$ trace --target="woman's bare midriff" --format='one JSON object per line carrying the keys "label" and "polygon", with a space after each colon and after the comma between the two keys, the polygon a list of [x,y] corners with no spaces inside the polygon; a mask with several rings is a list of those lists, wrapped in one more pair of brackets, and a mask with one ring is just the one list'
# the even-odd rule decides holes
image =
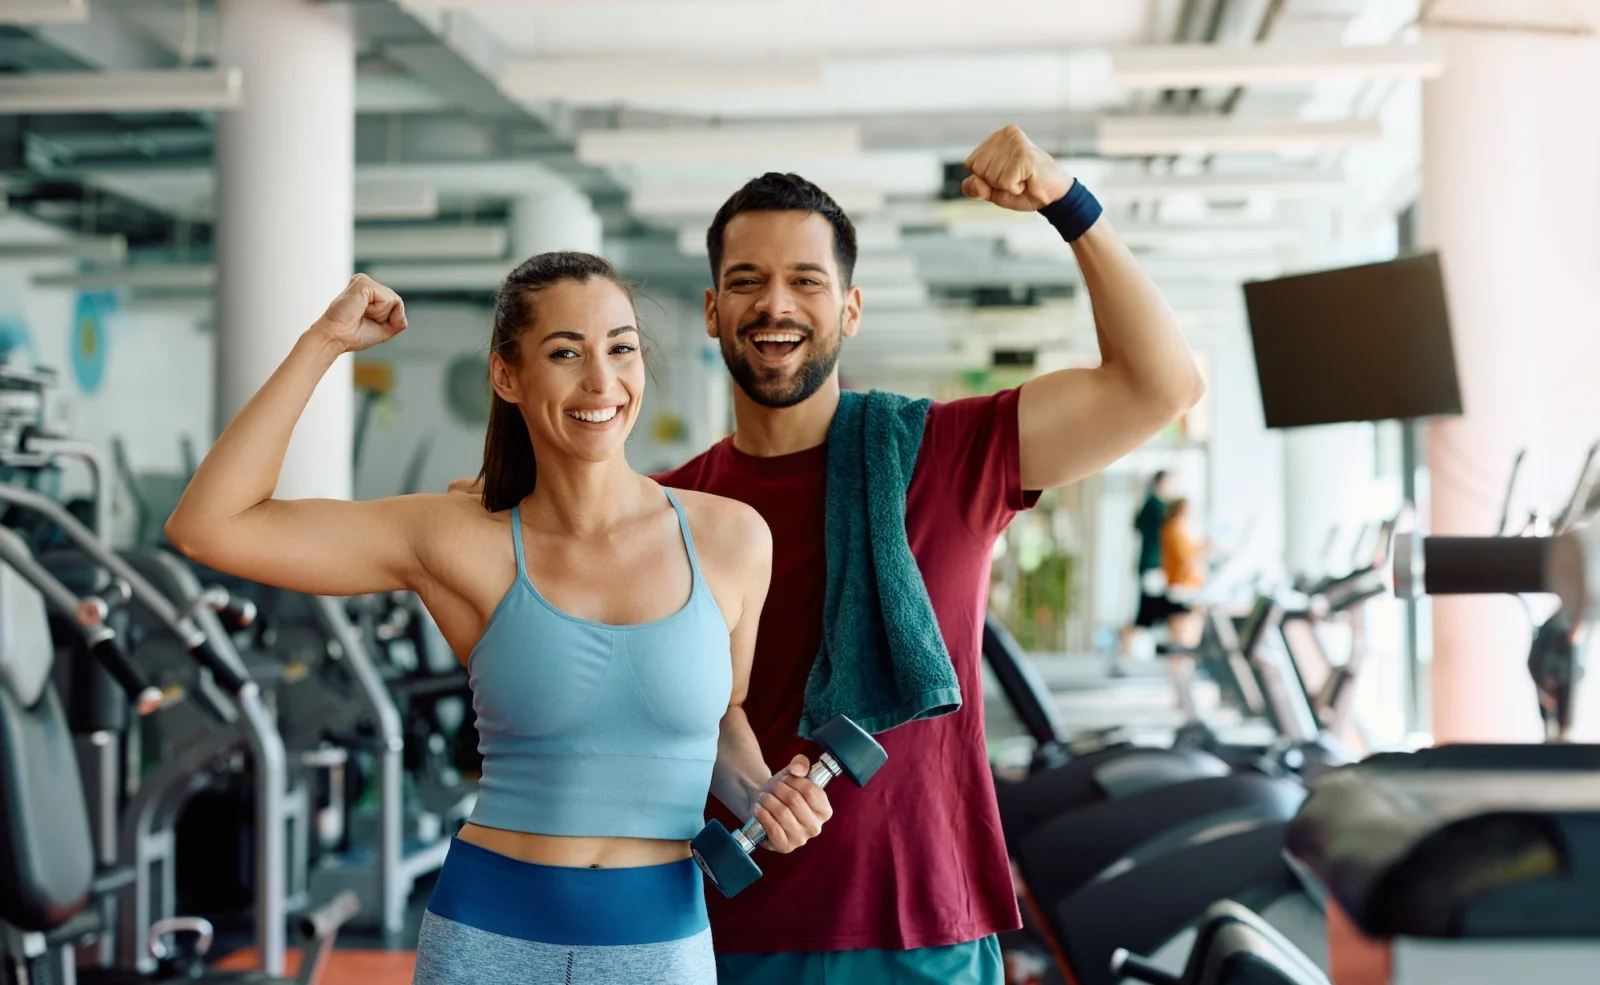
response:
{"label": "woman's bare midriff", "polygon": [[689,844],[684,841],[605,837],[569,837],[542,835],[481,826],[469,823],[463,826],[458,835],[461,839],[486,849],[518,860],[542,865],[587,868],[627,868],[666,864],[690,858]]}

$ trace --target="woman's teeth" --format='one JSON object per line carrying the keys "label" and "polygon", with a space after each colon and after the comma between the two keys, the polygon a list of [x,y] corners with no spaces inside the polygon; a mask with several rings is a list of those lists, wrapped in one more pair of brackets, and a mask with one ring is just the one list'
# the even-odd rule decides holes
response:
{"label": "woman's teeth", "polygon": [[567,410],[567,414],[577,420],[592,423],[603,423],[609,421],[615,417],[619,410],[616,405],[608,408],[589,410]]}

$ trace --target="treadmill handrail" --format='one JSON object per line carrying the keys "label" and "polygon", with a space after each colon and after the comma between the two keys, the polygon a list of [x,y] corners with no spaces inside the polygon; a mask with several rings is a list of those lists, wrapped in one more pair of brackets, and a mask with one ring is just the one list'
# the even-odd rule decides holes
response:
{"label": "treadmill handrail", "polygon": [[1039,745],[1060,742],[1063,728],[1051,693],[1029,657],[1016,640],[991,612],[986,616],[983,633],[982,651],[1019,720]]}

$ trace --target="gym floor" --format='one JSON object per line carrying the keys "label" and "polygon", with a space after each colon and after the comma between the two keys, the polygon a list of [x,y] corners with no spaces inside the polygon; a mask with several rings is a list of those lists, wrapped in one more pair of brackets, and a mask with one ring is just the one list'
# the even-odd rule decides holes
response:
{"label": "gym floor", "polygon": [[[322,985],[409,985],[412,979],[415,961],[415,945],[425,907],[433,889],[434,876],[429,876],[419,881],[406,912],[404,926],[400,933],[388,939],[376,931],[353,929],[342,930],[322,978]],[[214,964],[218,970],[246,970],[258,967],[257,953],[253,947],[243,947],[229,953]],[[298,972],[301,952],[291,948],[286,958],[286,972],[291,975]],[[249,939],[249,930],[241,930],[241,939]]]}

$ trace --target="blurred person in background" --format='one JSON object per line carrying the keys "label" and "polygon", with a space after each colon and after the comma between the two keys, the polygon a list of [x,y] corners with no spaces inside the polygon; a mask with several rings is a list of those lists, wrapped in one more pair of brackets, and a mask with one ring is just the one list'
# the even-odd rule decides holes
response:
{"label": "blurred person in background", "polygon": [[1164,623],[1171,610],[1167,595],[1162,553],[1162,529],[1167,516],[1168,504],[1175,496],[1175,484],[1171,472],[1159,470],[1152,475],[1133,525],[1139,536],[1137,571],[1139,601],[1133,623],[1124,627],[1120,637],[1120,648],[1112,670],[1114,676],[1125,674],[1131,660],[1134,641],[1139,633]]}
{"label": "blurred person in background", "polygon": [[1201,643],[1204,623],[1204,610],[1196,601],[1206,582],[1205,560],[1210,550],[1210,545],[1197,539],[1188,525],[1192,506],[1187,498],[1179,497],[1171,502],[1160,530],[1161,564],[1166,583],[1166,621],[1172,646],[1164,655],[1180,707],[1190,719],[1196,718],[1198,713],[1193,697],[1195,658],[1191,652]]}

